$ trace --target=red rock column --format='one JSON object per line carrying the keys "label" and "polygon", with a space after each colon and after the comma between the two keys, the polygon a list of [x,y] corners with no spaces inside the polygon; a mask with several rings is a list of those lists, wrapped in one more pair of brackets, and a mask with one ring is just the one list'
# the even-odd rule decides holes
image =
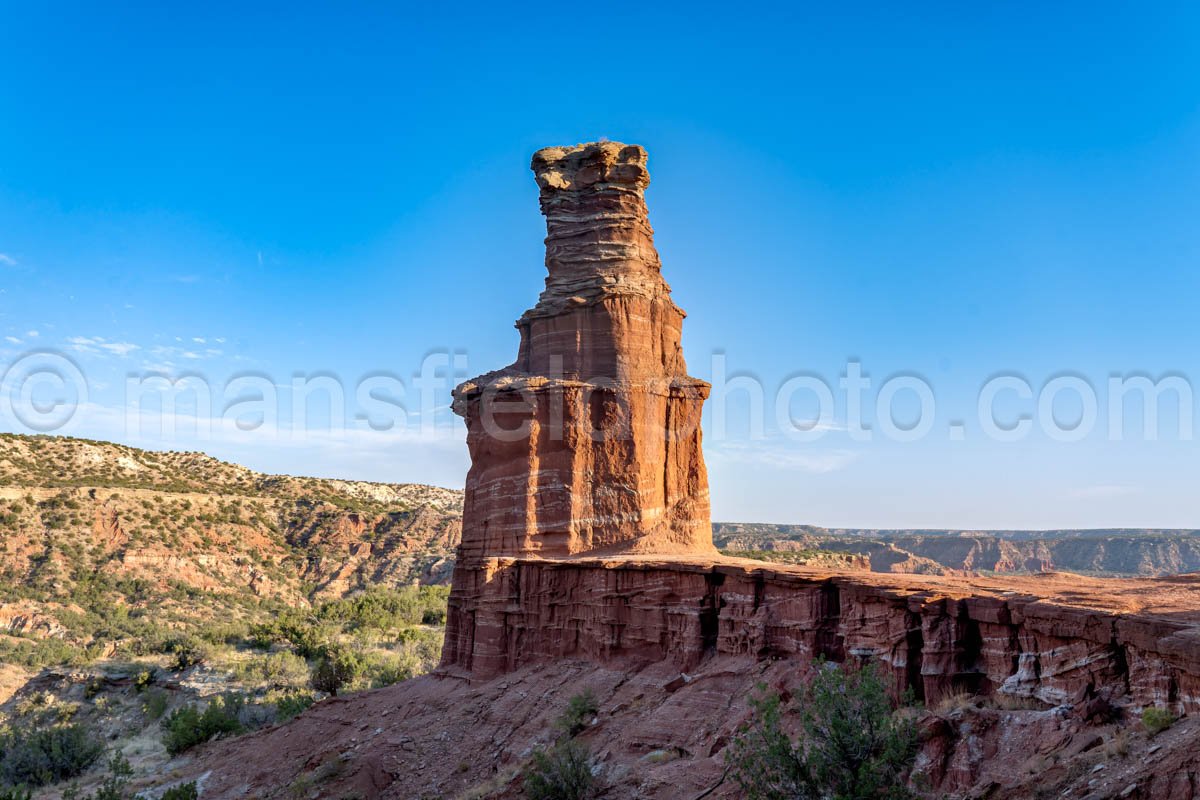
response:
{"label": "red rock column", "polygon": [[680,342],[684,312],[669,298],[643,197],[649,179],[642,147],[604,142],[570,147],[545,148],[534,155],[532,164],[546,221],[546,287],[536,304],[515,323],[522,338],[515,364],[464,383],[454,391],[454,410],[466,419],[472,466],[467,478],[462,543],[459,548],[444,662],[469,666],[481,594],[504,583],[465,572],[482,568],[487,559],[616,554],[713,554],[707,476],[701,449],[700,417],[709,384],[688,376]]}

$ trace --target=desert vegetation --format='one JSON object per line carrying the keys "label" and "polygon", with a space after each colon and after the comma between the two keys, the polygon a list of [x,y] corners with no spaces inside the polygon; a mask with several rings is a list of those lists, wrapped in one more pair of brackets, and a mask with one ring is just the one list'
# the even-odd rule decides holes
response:
{"label": "desert vegetation", "polygon": [[550,746],[535,749],[523,777],[524,794],[531,800],[584,800],[595,796],[601,788],[598,769],[594,765],[591,752],[587,745],[576,738],[598,714],[597,702],[592,692],[586,689],[570,698],[567,706],[555,722],[557,738]]}
{"label": "desert vegetation", "polygon": [[[326,601],[307,608],[280,608],[273,617],[254,622],[213,623],[183,631],[147,620],[138,624],[133,642],[121,650],[123,657],[93,658],[85,651],[67,651],[71,670],[46,669],[0,708],[0,790],[15,791],[82,780],[79,797],[114,800],[132,796],[127,789],[132,777],[208,741],[287,721],[327,696],[392,684],[431,670],[439,658],[448,588],[411,586],[397,589],[378,588],[357,596]],[[135,747],[128,773],[113,770],[112,756],[122,754],[123,747]],[[115,742],[116,749],[106,747],[100,742]]]}
{"label": "desert vegetation", "polygon": [[[917,751],[917,734],[912,715],[894,708],[878,670],[872,665],[856,670],[818,661],[811,683],[797,691],[795,701],[787,705],[778,693],[768,692],[764,686],[750,701],[752,716],[729,748],[728,762],[731,776],[749,800],[907,800],[913,797],[906,780]],[[793,717],[800,735],[793,738],[784,717]]]}
{"label": "desert vegetation", "polygon": [[[427,536],[456,536],[458,494],[437,489],[263,475],[195,453],[155,453],[103,442],[0,434],[0,791],[17,792],[79,781],[77,796],[113,800],[129,795],[128,784],[165,759],[208,741],[288,720],[328,695],[388,685],[431,670],[439,659],[448,588],[417,584],[434,576],[447,544],[430,551]],[[128,755],[129,775],[113,757]]]}

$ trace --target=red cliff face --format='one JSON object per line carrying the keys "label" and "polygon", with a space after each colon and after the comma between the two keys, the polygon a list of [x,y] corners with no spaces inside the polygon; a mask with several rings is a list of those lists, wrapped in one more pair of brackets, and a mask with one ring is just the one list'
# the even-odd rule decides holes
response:
{"label": "red cliff face", "polygon": [[472,466],[467,481],[462,537],[449,605],[442,674],[482,680],[556,661],[585,660],[612,668],[653,663],[687,671],[712,669],[720,659],[732,664],[783,661],[798,675],[817,658],[854,663],[877,662],[890,672],[896,693],[909,689],[930,706],[959,695],[982,695],[1047,706],[1164,707],[1180,713],[1200,710],[1200,625],[1195,580],[1107,581],[1068,576],[998,579],[831,571],[722,558],[712,548],[698,418],[708,385],[687,376],[679,341],[683,314],[669,298],[645,213],[646,155],[641,147],[604,143],[539,151],[532,160],[547,221],[547,289],[517,323],[522,342],[515,364],[457,387],[454,408],[466,418]]}
{"label": "red cliff face", "polygon": [[[1156,738],[1128,733],[1141,707],[1156,706],[1185,714],[1200,710],[1200,575],[1111,581],[1066,574],[999,578],[841,571],[720,557],[712,550],[698,420],[707,386],[687,376],[678,342],[682,317],[661,277],[644,206],[645,152],[637,147],[604,143],[540,151],[533,159],[548,229],[546,291],[517,324],[523,338],[516,364],[459,386],[454,408],[467,419],[471,462],[441,670],[385,689],[323,701],[291,723],[206,746],[173,776],[202,780],[206,799],[240,798],[319,778],[321,796],[517,798],[532,751],[554,742],[555,719],[583,688],[598,701],[597,717],[582,734],[610,798],[740,798],[743,794],[729,775],[730,744],[751,713],[748,703],[758,683],[789,692],[805,680],[815,659],[880,665],[896,693],[909,689],[926,704],[913,783],[929,797],[1188,800],[1200,784],[1199,719],[1183,720]],[[958,542],[969,559],[1018,557],[980,551],[978,543]]]}
{"label": "red cliff face", "polygon": [[586,658],[601,663],[670,661],[686,673],[710,657],[747,656],[760,660],[789,659],[801,670],[817,658],[860,663],[875,661],[891,671],[896,693],[909,689],[929,706],[962,693],[1033,700],[1053,706],[1100,697],[1136,709],[1154,705],[1182,713],[1200,711],[1200,628],[1195,617],[1144,604],[1148,598],[1195,591],[1196,582],[1186,577],[1116,582],[1082,578],[989,580],[825,573],[816,570],[732,560],[626,558],[537,561],[496,560],[463,576],[453,606],[460,623],[447,638],[444,659],[482,678],[556,659]]}
{"label": "red cliff face", "polygon": [[679,341],[684,314],[672,301],[653,242],[643,194],[649,180],[643,148],[605,142],[565,148],[546,148],[535,154],[532,164],[547,225],[546,286],[537,303],[515,323],[522,336],[516,363],[463,384],[455,390],[454,410],[466,419],[472,464],[467,480],[460,562],[469,566],[487,556],[563,557],[586,553],[712,553],[707,478],[700,446],[700,413],[709,385],[688,376]]}

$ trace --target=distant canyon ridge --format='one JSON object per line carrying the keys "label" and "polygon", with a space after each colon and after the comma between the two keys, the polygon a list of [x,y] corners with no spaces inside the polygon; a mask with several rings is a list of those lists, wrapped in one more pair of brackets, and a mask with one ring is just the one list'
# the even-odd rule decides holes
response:
{"label": "distant canyon ridge", "polygon": [[[141,601],[186,606],[186,591],[203,591],[209,598],[257,596],[302,603],[345,596],[373,585],[448,584],[461,534],[462,492],[435,487],[265,475],[197,453],[154,452],[111,443],[59,437],[0,435],[0,574],[9,587],[23,587],[0,602],[0,631],[44,637],[61,631],[54,614],[77,583],[99,570],[118,577]],[[1200,530],[1142,529],[1019,531],[829,529],[808,525],[720,522],[712,524],[714,544],[723,551],[772,561],[825,564],[879,572],[935,575],[1020,574],[1060,571],[1100,576],[1152,576],[1200,571]]]}

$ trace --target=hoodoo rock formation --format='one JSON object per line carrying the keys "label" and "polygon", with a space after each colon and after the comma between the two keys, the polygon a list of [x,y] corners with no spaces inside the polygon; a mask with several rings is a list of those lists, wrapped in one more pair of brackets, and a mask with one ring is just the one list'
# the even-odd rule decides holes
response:
{"label": "hoodoo rock formation", "polygon": [[679,339],[684,314],[671,300],[652,238],[643,195],[649,179],[642,147],[607,142],[540,150],[532,162],[547,223],[546,287],[537,304],[517,321],[522,341],[515,364],[458,386],[453,408],[466,418],[472,466],[467,480],[462,537],[450,601],[442,667],[465,670],[477,680],[552,659],[670,661],[689,671],[711,656],[788,658],[802,667],[816,659],[876,661],[892,671],[897,692],[909,688],[929,704],[959,693],[1011,695],[1053,704],[1098,695],[1136,707],[1159,705],[1180,712],[1200,710],[1200,656],[1195,618],[1127,618],[1104,607],[1103,598],[1060,605],[1039,601],[1038,591],[1006,592],[999,586],[945,579],[888,579],[720,558],[712,548],[706,475],[700,445],[699,420],[708,385],[687,375]]}
{"label": "hoodoo rock formation", "polygon": [[564,557],[583,553],[712,554],[707,475],[700,447],[700,415],[709,385],[687,375],[680,342],[683,313],[671,299],[654,245],[643,193],[649,182],[645,149],[610,141],[571,147],[551,147],[535,153],[532,164],[547,225],[546,286],[537,303],[515,323],[522,336],[516,363],[467,382],[455,389],[454,410],[466,419],[472,466],[467,480],[460,562],[469,568],[484,557],[521,556]]}
{"label": "hoodoo rock formation", "polygon": [[556,719],[582,690],[593,692],[599,713],[580,737],[589,749],[606,798],[733,799],[744,795],[729,774],[728,755],[759,683],[788,692],[805,680],[817,659],[879,666],[897,694],[909,688],[926,705],[917,715],[922,738],[912,780],[924,796],[964,798],[1118,797],[1135,800],[1188,800],[1200,794],[1200,719],[1182,719],[1155,737],[1137,727],[1137,713],[1147,706],[1195,717],[1200,707],[1200,575],[1116,580],[1057,574],[1017,577],[886,574],[728,558],[711,548],[707,489],[698,422],[708,386],[687,376],[680,347],[681,312],[669,298],[645,213],[646,154],[640,147],[606,143],[540,150],[533,162],[548,230],[546,290],[517,324],[522,340],[515,364],[458,386],[453,407],[467,420],[471,459],[441,669],[386,689],[322,701],[292,722],[215,745],[172,775],[202,781],[206,800],[272,796],[282,786],[318,786],[321,797],[519,798],[531,753],[555,741]]}

